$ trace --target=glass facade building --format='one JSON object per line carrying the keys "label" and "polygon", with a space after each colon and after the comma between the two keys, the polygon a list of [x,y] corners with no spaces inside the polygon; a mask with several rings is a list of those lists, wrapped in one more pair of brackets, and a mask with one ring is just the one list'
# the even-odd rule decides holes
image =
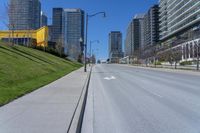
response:
{"label": "glass facade building", "polygon": [[41,12],[40,25],[40,27],[47,26],[48,24],[48,17],[42,12]]}
{"label": "glass facade building", "polygon": [[144,25],[144,14],[140,14],[136,15],[129,25],[127,29],[127,32],[125,42],[125,56],[132,56],[137,53],[140,49],[140,48],[144,46],[144,30],[145,32]]}
{"label": "glass facade building", "polygon": [[8,15],[9,13],[9,29],[16,30],[34,30],[40,28],[40,18],[41,8],[41,4],[39,0],[10,0]]}
{"label": "glass facade building", "polygon": [[79,41],[81,37],[84,41],[84,11],[80,9],[64,9],[63,18],[64,18],[63,22],[64,44],[64,52],[67,56],[68,54],[68,58],[78,60],[82,54],[83,52],[81,48],[80,41]]}
{"label": "glass facade building", "polygon": [[122,46],[122,33],[119,31],[112,31],[109,35],[109,55],[110,63],[119,63],[119,60],[123,57]]}
{"label": "glass facade building", "polygon": [[63,43],[63,8],[53,8],[53,17],[52,22],[53,20],[52,25],[52,31],[53,37],[52,35],[51,40],[52,42]]}

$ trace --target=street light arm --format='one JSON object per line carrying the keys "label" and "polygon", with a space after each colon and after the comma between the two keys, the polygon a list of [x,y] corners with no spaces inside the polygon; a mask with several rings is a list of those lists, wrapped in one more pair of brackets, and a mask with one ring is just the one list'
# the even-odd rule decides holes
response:
{"label": "street light arm", "polygon": [[106,13],[104,12],[100,12],[90,15],[86,15],[89,17],[93,17],[100,14],[103,14],[103,17],[106,17]]}

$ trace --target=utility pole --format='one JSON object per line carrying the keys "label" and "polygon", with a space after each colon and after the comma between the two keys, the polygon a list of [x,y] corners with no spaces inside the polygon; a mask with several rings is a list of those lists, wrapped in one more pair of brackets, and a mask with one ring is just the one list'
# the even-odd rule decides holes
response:
{"label": "utility pole", "polygon": [[90,41],[90,55],[89,66],[91,63],[92,51],[92,44],[96,42],[96,43],[100,43],[100,41],[98,40],[93,40],[95,41]]}

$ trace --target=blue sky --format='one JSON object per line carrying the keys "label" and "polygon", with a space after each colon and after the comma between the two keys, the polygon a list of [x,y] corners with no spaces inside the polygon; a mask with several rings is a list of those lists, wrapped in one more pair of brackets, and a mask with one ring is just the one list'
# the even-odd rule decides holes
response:
{"label": "blue sky", "polygon": [[[90,19],[89,24],[89,26],[88,41],[93,40],[99,40],[101,44],[93,44],[93,48],[98,58],[106,59],[108,56],[108,35],[110,31],[117,30],[121,31],[123,34],[123,46],[126,33],[126,30],[129,23],[135,14],[140,13],[145,13],[153,4],[157,4],[159,0],[41,0],[42,5],[42,9],[48,16],[50,18],[52,17],[52,9],[53,7],[74,8],[79,8],[83,9],[86,13],[91,14],[101,11],[105,11],[107,13],[107,17],[105,18],[100,17],[102,16],[97,16]],[[0,0],[0,21],[2,20],[2,16],[4,16],[5,10],[4,3],[8,2],[6,0]],[[1,22],[0,25],[0,29],[5,29],[5,27]],[[50,19],[48,20],[51,21]]]}

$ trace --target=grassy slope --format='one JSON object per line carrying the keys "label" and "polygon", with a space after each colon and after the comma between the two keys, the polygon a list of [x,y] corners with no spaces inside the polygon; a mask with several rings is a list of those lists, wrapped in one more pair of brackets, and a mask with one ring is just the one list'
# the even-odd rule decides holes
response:
{"label": "grassy slope", "polygon": [[0,106],[12,101],[12,100],[32,91],[53,81],[81,67],[81,65],[77,63],[71,62],[60,58],[49,54],[44,52],[33,49],[20,46],[16,46],[12,47],[4,46],[0,44]]}

